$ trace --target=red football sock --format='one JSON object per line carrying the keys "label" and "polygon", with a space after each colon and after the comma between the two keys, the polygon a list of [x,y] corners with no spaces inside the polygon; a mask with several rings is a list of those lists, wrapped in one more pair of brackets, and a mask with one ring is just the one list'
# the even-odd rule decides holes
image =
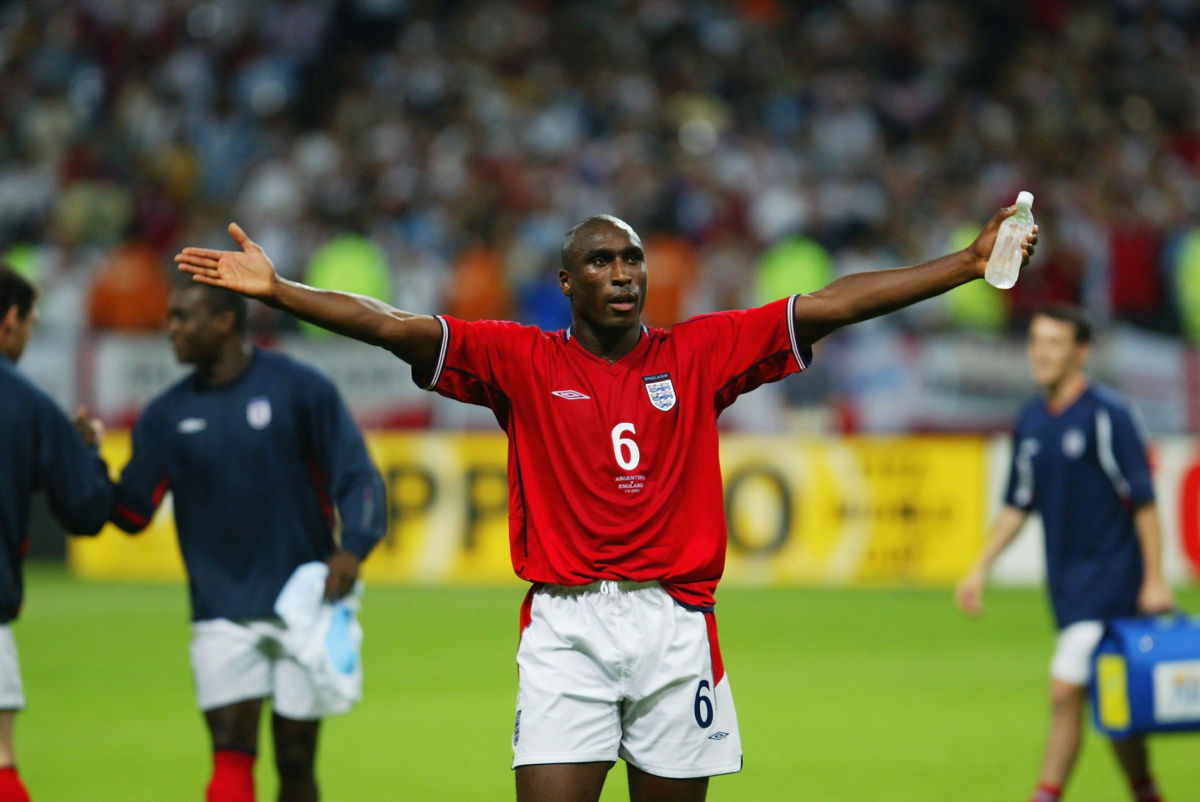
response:
{"label": "red football sock", "polygon": [[1133,783],[1131,787],[1133,792],[1135,802],[1163,802],[1160,794],[1153,779],[1149,777]]}
{"label": "red football sock", "polygon": [[17,772],[16,767],[11,767],[0,768],[0,802],[30,802],[30,797]]}
{"label": "red football sock", "polygon": [[218,750],[213,755],[214,771],[207,789],[206,802],[254,802],[255,798],[253,775],[255,755],[231,750]]}
{"label": "red football sock", "polygon": [[1030,800],[1030,802],[1058,802],[1062,795],[1063,788],[1046,782],[1040,782]]}

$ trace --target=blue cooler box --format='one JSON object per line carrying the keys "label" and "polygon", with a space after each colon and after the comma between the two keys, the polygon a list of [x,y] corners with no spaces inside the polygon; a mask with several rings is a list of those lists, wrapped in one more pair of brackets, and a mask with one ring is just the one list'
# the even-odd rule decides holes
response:
{"label": "blue cooler box", "polygon": [[1200,730],[1200,617],[1180,615],[1118,619],[1107,622],[1105,634],[1093,657],[1091,692],[1093,715],[1097,728],[1110,736],[1118,737],[1156,732]]}

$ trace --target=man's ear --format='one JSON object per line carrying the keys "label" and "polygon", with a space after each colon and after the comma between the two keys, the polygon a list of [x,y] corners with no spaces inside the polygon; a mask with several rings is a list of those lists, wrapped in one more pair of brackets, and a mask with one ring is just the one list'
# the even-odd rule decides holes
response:
{"label": "man's ear", "polygon": [[223,328],[227,330],[231,334],[236,332],[236,318],[234,312],[228,310],[224,310],[219,313],[218,317]]}
{"label": "man's ear", "polygon": [[0,317],[0,354],[8,354],[8,350],[15,332],[21,320],[18,306],[13,303]]}
{"label": "man's ear", "polygon": [[0,332],[6,334],[14,329],[21,321],[20,311],[17,305],[13,303],[0,317]]}
{"label": "man's ear", "polygon": [[570,272],[564,268],[559,270],[558,276],[562,293],[567,297],[571,297],[572,293],[572,276]]}

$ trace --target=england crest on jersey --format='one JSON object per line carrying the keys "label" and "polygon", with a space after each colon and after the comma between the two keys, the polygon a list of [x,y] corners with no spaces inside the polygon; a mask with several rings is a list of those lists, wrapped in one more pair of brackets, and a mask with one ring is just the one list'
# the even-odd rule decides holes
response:
{"label": "england crest on jersey", "polygon": [[1080,429],[1076,428],[1070,428],[1064,434],[1062,440],[1062,450],[1065,456],[1071,459],[1077,459],[1084,454],[1087,444],[1086,437]]}
{"label": "england crest on jersey", "polygon": [[669,372],[642,377],[650,400],[655,409],[666,412],[670,410],[676,405],[677,397]]}
{"label": "england crest on jersey", "polygon": [[257,430],[262,430],[268,426],[272,417],[272,412],[270,403],[268,398],[262,396],[253,398],[247,403],[246,414],[247,421],[251,427]]}

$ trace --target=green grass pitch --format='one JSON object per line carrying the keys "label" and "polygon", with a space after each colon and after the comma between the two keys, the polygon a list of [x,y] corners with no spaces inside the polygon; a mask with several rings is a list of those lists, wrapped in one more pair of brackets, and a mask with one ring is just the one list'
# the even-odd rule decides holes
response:
{"label": "green grass pitch", "polygon": [[[713,779],[708,799],[902,802],[1020,800],[1032,789],[1044,737],[1046,674],[1052,638],[1043,596],[1035,591],[991,591],[984,620],[968,622],[953,609],[948,590],[753,590],[723,588],[718,607],[722,646],[737,702],[746,758],[742,774]],[[18,762],[34,799],[44,802],[174,802],[201,799],[209,770],[207,737],[193,700],[187,657],[188,630],[185,591],[181,586],[84,583],[51,568],[29,569],[26,608],[15,627],[30,707],[17,721]],[[324,798],[330,802],[390,800],[511,800],[510,744],[516,681],[514,656],[521,585],[489,589],[368,587],[364,600],[366,698],[354,713],[325,723],[318,762]],[[1200,801],[1198,736],[1173,734],[1153,740],[1157,775],[1171,802]],[[1107,745],[1090,731],[1068,800],[1126,800]],[[259,799],[275,799],[269,738],[263,738],[258,769]],[[603,800],[626,800],[623,766],[611,773]],[[1200,610],[1200,590],[1181,593],[1184,609]]]}

